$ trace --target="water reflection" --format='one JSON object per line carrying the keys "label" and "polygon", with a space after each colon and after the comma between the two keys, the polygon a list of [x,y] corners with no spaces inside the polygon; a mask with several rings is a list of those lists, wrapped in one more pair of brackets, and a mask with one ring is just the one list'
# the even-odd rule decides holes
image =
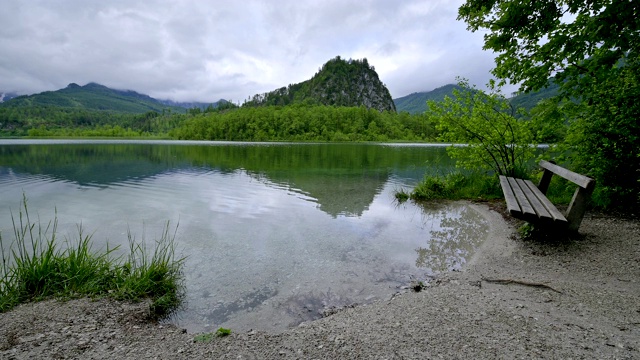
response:
{"label": "water reflection", "polygon": [[430,230],[430,237],[425,247],[421,246],[414,250],[417,254],[416,267],[428,269],[434,272],[439,272],[455,270],[459,270],[471,256],[475,250],[486,237],[489,230],[489,226],[482,216],[470,207],[463,207],[447,206],[438,211],[437,215],[430,209],[425,209],[425,223],[440,221],[435,230]]}
{"label": "water reflection", "polygon": [[[240,170],[269,186],[281,187],[315,200],[321,210],[332,216],[361,216],[391,176],[403,178],[421,178],[432,166],[424,166],[431,162],[440,170],[451,165],[441,148],[407,147],[398,147],[358,144],[295,144],[211,143],[195,145],[170,143],[122,142],[88,143],[72,141],[52,144],[43,143],[12,145],[0,144],[0,181],[8,181],[4,173],[9,172],[49,177],[54,181],[65,181],[77,184],[81,187],[106,187],[123,183],[130,184],[171,172],[214,171],[224,174],[232,174]],[[30,181],[30,176],[24,176],[21,181]]]}
{"label": "water reflection", "polygon": [[145,226],[149,240],[160,232],[167,220],[180,223],[177,239],[180,256],[186,256],[185,271],[187,291],[187,306],[170,320],[192,331],[212,331],[221,326],[240,331],[251,329],[279,331],[306,320],[317,318],[334,307],[385,299],[413,279],[460,266],[484,237],[485,221],[472,209],[457,203],[423,207],[408,202],[397,207],[392,192],[401,187],[411,187],[427,172],[447,172],[449,161],[438,162],[444,149],[406,146],[399,147],[364,144],[235,144],[111,143],[81,143],[0,145],[0,229],[4,241],[11,241],[10,209],[16,210],[24,190],[29,199],[29,206],[48,222],[56,208],[60,229],[74,229],[78,222],[95,233],[92,239],[126,247],[126,231],[129,226],[138,237]]}
{"label": "water reflection", "polygon": [[0,146],[0,168],[9,168],[18,173],[48,176],[56,180],[73,182],[83,186],[104,186],[132,179],[141,179],[160,174],[170,169],[184,167],[188,164],[178,162],[175,157],[163,152],[164,148],[151,145],[127,144],[104,144],[100,145],[79,143],[79,144]]}
{"label": "water reflection", "polygon": [[[193,271],[187,274],[192,287],[205,290],[189,297],[188,311],[177,314],[173,321],[191,331],[211,331],[220,326],[242,330],[255,329],[284,330],[301,322],[319,318],[340,307],[386,299],[413,279],[423,279],[441,271],[459,269],[488,235],[489,226],[477,210],[462,203],[452,203],[418,206],[411,204],[396,206],[388,196],[386,201],[374,201],[368,210],[359,218],[346,217],[317,219],[311,224],[304,220],[309,209],[299,209],[299,214],[286,216],[285,223],[296,223],[295,229],[285,230],[286,225],[276,224],[253,231],[248,229],[235,238],[247,239],[237,244],[224,235],[216,236],[210,248],[225,248],[224,253],[212,253],[190,256]],[[390,195],[388,184],[382,191],[383,195]],[[206,263],[216,264],[212,270]]]}

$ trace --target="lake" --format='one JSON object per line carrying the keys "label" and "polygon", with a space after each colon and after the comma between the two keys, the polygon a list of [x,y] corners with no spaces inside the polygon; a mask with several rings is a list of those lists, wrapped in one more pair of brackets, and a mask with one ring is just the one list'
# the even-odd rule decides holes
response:
{"label": "lake", "polygon": [[45,224],[57,215],[59,236],[75,238],[77,224],[93,235],[94,249],[118,245],[126,249],[128,228],[139,239],[144,237],[149,244],[159,237],[168,220],[177,231],[176,239],[178,254],[185,257],[186,304],[168,321],[192,331],[213,331],[220,326],[236,331],[261,330],[276,332],[321,316],[321,312],[338,307],[387,299],[414,280],[422,280],[439,272],[459,269],[486,237],[489,226],[480,213],[463,203],[443,203],[419,206],[410,202],[398,204],[393,193],[400,189],[410,190],[426,174],[444,174],[453,170],[453,165],[442,146],[418,144],[321,144],[79,140],[0,140],[0,230],[6,247],[12,240],[11,213],[17,214],[23,195],[27,196],[29,211]]}

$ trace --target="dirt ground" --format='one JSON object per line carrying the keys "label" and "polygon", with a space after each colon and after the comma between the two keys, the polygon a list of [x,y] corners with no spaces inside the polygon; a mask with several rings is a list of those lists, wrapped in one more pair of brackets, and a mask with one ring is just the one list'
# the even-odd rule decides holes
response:
{"label": "dirt ground", "polygon": [[589,213],[584,220],[578,238],[558,244],[540,243],[518,239],[515,229],[520,223],[503,217],[499,212],[500,205],[469,204],[482,210],[491,224],[491,236],[462,271],[443,274],[427,283],[425,290],[401,294],[389,300],[345,309],[325,318],[307,323],[278,334],[252,331],[204,341],[194,341],[195,336],[173,326],[154,323],[147,320],[147,305],[122,303],[106,300],[93,301],[85,299],[62,302],[54,300],[24,305],[0,316],[0,359],[194,359],[199,358],[244,359],[433,359],[640,359],[640,222],[636,219]]}

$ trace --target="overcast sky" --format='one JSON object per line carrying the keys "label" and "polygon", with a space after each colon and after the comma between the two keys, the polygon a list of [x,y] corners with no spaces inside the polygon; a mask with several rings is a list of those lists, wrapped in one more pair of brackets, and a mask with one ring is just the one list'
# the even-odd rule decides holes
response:
{"label": "overcast sky", "polygon": [[395,98],[421,91],[427,91],[455,81],[456,76],[462,76],[482,88],[490,78],[494,55],[482,49],[482,34],[467,32],[465,23],[456,20],[457,10],[463,0],[276,0],[270,1],[140,0],[3,0],[0,4],[0,90],[28,94],[62,88],[73,82],[82,85],[95,82],[117,89],[131,89],[160,99],[212,102],[222,98],[239,103],[251,96],[311,78],[325,62],[338,55],[345,59],[367,58]]}

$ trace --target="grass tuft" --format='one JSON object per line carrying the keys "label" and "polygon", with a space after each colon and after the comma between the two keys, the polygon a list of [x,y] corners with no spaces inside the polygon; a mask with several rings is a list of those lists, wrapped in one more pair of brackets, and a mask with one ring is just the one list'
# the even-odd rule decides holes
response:
{"label": "grass tuft", "polygon": [[91,235],[86,235],[81,224],[77,228],[77,239],[73,241],[67,239],[64,249],[58,246],[57,229],[57,216],[45,226],[39,221],[31,221],[25,196],[17,218],[12,214],[15,241],[6,252],[0,232],[0,250],[2,254],[2,265],[0,269],[0,312],[5,312],[19,304],[51,297],[72,298],[83,296],[107,296],[122,300],[139,301],[145,299],[152,299],[151,314],[155,317],[164,317],[179,306],[183,297],[183,279],[182,268],[184,260],[175,258],[175,232],[170,233],[170,225],[168,221],[161,236],[155,243],[153,254],[148,254],[144,239],[138,243],[129,231],[129,256],[123,260],[123,256],[115,257],[114,253],[118,248],[108,248],[101,252],[94,252],[91,245]]}
{"label": "grass tuft", "polygon": [[126,275],[122,289],[115,294],[118,299],[135,300],[143,298],[152,298],[151,313],[161,317],[167,315],[179,305],[184,294],[181,286],[183,258],[175,259],[175,232],[171,235],[169,222],[167,222],[161,237],[155,244],[153,254],[149,256],[143,235],[142,242],[138,242],[128,229],[129,250],[130,249],[128,260],[121,269]]}
{"label": "grass tuft", "polygon": [[217,329],[215,333],[205,333],[199,334],[194,337],[194,342],[207,343],[213,341],[215,337],[225,337],[231,334],[233,330],[226,328],[221,327]]}
{"label": "grass tuft", "polygon": [[215,333],[217,337],[224,337],[230,335],[232,331],[231,330],[231,329],[221,327],[217,329],[216,333]]}
{"label": "grass tuft", "polygon": [[394,195],[396,199],[399,203],[402,203],[410,199],[410,193],[409,193],[404,189],[399,189],[401,190],[396,190]]}

